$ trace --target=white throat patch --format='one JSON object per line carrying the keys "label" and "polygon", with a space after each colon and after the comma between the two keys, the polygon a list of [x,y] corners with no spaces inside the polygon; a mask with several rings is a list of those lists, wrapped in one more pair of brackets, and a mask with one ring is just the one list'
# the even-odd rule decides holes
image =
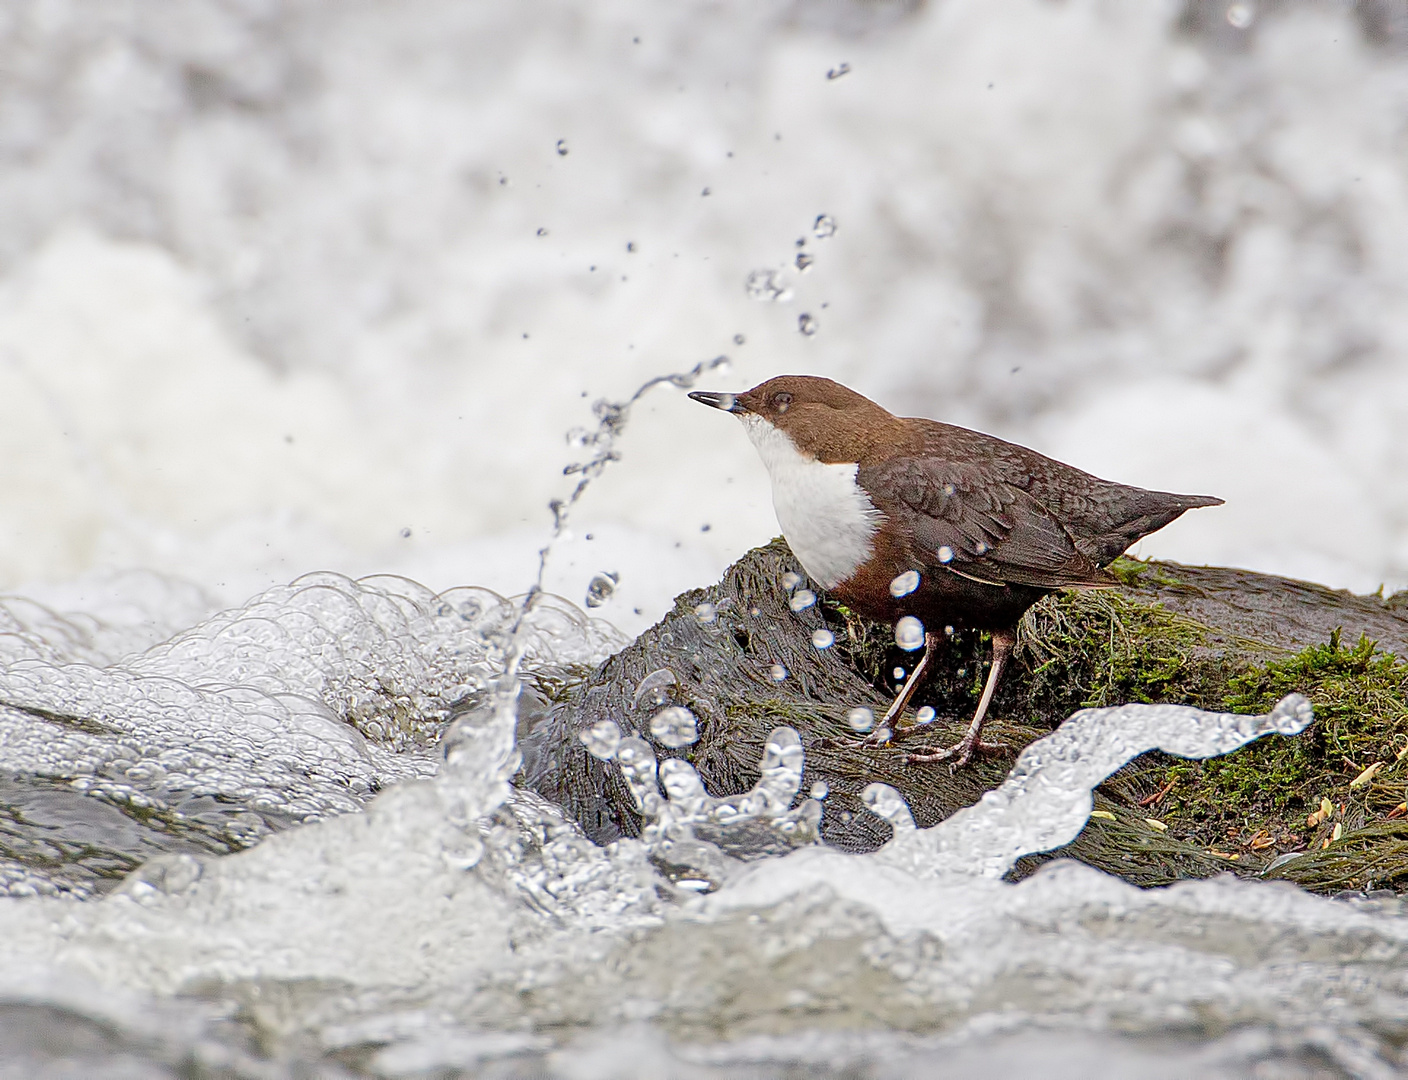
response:
{"label": "white throat patch", "polygon": [[770,473],[775,513],[785,538],[809,575],[828,590],[851,576],[873,553],[872,539],[884,517],[856,481],[857,463],[826,464],[799,452],[789,436],[755,413],[737,414]]}

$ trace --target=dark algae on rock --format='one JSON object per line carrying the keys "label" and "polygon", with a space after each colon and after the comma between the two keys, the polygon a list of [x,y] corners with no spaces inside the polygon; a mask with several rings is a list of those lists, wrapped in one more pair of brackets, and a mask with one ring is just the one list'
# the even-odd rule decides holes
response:
{"label": "dark algae on rock", "polygon": [[[1298,738],[1270,736],[1230,755],[1198,763],[1153,752],[1136,760],[1096,790],[1096,812],[1082,834],[1064,849],[1020,861],[1016,878],[1055,856],[1072,857],[1145,887],[1223,872],[1288,879],[1318,891],[1408,886],[1408,663],[1408,597],[1365,597],[1250,571],[1119,559],[1112,567],[1118,587],[1053,593],[1024,616],[1012,668],[995,701],[989,735],[1017,751],[1082,707],[1165,701],[1221,711],[1264,713],[1286,692],[1304,692],[1316,707],[1316,722]],[[864,786],[879,780],[901,791],[921,828],[943,819],[1004,780],[1013,758],[984,758],[961,770],[905,763],[905,747],[863,747],[845,717],[857,705],[881,712],[895,689],[894,669],[911,667],[916,657],[895,647],[892,627],[867,621],[829,600],[805,575],[782,539],[746,554],[717,585],[683,594],[665,619],[598,668],[537,685],[532,720],[523,725],[525,766],[518,782],[564,805],[598,843],[639,833],[640,820],[617,768],[588,756],[577,735],[598,720],[614,720],[624,732],[644,735],[652,714],[666,704],[684,705],[699,719],[698,743],[658,754],[687,758],[715,797],[752,788],[761,747],[773,727],[797,729],[807,754],[803,787],[822,780],[829,790],[822,823],[824,841],[847,850],[871,850],[888,839],[890,828],[859,801]],[[950,636],[913,705],[935,709],[935,739],[952,738],[967,722],[983,684],[988,647],[984,634],[960,631]],[[811,635],[824,628],[836,644],[819,650]]]}

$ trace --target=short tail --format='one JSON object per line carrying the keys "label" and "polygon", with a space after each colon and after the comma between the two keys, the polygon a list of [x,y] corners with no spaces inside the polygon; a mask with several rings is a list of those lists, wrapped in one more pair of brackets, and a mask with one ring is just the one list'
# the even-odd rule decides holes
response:
{"label": "short tail", "polygon": [[1186,495],[1143,490],[1140,497],[1128,505],[1129,515],[1124,521],[1112,525],[1104,535],[1090,542],[1090,549],[1085,552],[1101,566],[1107,565],[1140,539],[1166,526],[1190,509],[1221,505],[1225,501],[1214,496]]}

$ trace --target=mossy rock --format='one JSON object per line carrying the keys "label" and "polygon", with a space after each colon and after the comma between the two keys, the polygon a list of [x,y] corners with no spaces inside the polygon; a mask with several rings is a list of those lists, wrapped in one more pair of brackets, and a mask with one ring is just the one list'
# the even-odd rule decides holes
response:
{"label": "mossy rock", "polygon": [[[1016,877],[1054,856],[1070,856],[1144,887],[1223,872],[1283,877],[1322,891],[1383,886],[1408,888],[1408,819],[1390,817],[1404,801],[1408,740],[1408,664],[1408,597],[1364,597],[1254,572],[1121,559],[1114,566],[1117,588],[1054,593],[1028,612],[986,732],[1017,751],[1081,708],[1137,701],[1188,704],[1215,710],[1264,713],[1284,694],[1296,690],[1311,697],[1318,719],[1301,737],[1270,736],[1226,757],[1200,763],[1149,753],[1116,774],[1096,792],[1097,813],[1077,840],[1057,852],[1022,859]],[[888,783],[903,793],[921,827],[941,820],[1005,779],[1012,757],[977,759],[966,769],[906,764],[913,740],[878,748],[861,746],[844,718],[855,705],[883,711],[893,690],[892,670],[916,659],[894,647],[892,628],[870,622],[829,601],[805,576],[784,541],[777,540],[741,558],[717,585],[683,594],[667,617],[601,666],[537,685],[538,707],[527,710],[521,732],[526,764],[519,782],[564,805],[598,843],[639,833],[640,821],[617,770],[588,756],[576,734],[601,719],[640,735],[656,706],[633,700],[643,678],[660,668],[672,671],[671,699],[696,713],[701,739],[676,755],[691,761],[714,796],[751,788],[762,745],[772,728],[785,724],[799,731],[806,751],[805,786],[821,779],[830,788],[822,829],[826,842],[848,850],[871,850],[889,838],[889,825],[863,808],[859,793],[872,781]],[[934,707],[933,742],[956,740],[976,704],[989,661],[986,634],[954,632],[913,705]],[[797,573],[820,601],[794,613],[782,577]],[[832,649],[815,649],[810,634],[825,627],[836,636]],[[1271,862],[1294,851],[1303,853],[1266,871]],[[1375,760],[1382,763],[1371,777],[1356,781]],[[1331,810],[1308,826],[1325,799]]]}

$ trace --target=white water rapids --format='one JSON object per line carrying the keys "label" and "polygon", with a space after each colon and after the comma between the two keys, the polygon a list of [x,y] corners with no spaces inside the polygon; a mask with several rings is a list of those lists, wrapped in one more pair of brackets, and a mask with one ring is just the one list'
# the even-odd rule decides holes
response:
{"label": "white water rapids", "polygon": [[[1043,0],[532,0],[508,5],[447,0],[9,0],[0,19],[0,1080],[177,1077],[1081,1077],[1388,1077],[1408,1069],[1408,911],[1390,894],[1319,899],[1284,884],[1218,879],[1144,891],[1069,862],[1009,885],[1002,869],[1080,829],[1097,779],[1143,748],[1221,754],[1254,737],[1293,738],[1307,718],[1292,701],[1262,719],[1147,710],[1085,714],[1025,754],[999,792],[932,830],[916,830],[894,792],[869,793],[899,837],[869,857],[803,844],[790,854],[739,863],[694,836],[739,818],[805,841],[826,802],[796,788],[801,746],[776,732],[755,791],[720,802],[644,740],[600,740],[630,771],[652,823],[642,841],[595,849],[551,806],[513,789],[512,655],[539,676],[599,661],[776,529],[762,466],[733,422],[665,390],[637,402],[629,432],[594,444],[592,402],[727,353],[700,388],[733,392],[785,371],[831,375],[896,410],[983,428],[1118,481],[1225,497],[1146,540],[1138,553],[1285,573],[1363,592],[1408,587],[1408,67],[1402,3]],[[513,644],[513,595],[534,581],[550,500],[573,490],[562,466],[591,446],[621,463],[597,478],[553,546],[540,603]],[[708,880],[662,877],[673,844]]]}
{"label": "white water rapids", "polygon": [[[126,660],[98,667],[76,627],[57,621],[27,628],[28,659],[12,658],[0,683],[0,747],[41,814],[58,799],[121,808],[150,844],[175,848],[143,864],[115,893],[93,900],[65,862],[0,865],[11,899],[0,901],[0,1061],[14,1075],[156,1076],[184,1061],[216,1074],[417,1076],[534,1066],[556,1076],[773,1074],[791,1065],[894,1076],[962,1049],[979,1069],[1067,1054],[1074,1068],[1112,1053],[1147,1072],[1176,1045],[1178,1066],[1229,1075],[1270,1062],[1305,1076],[1321,1065],[1356,1075],[1389,1074],[1393,1029],[1408,1006],[1401,974],[1408,924],[1396,901],[1332,902],[1286,887],[1220,879],[1143,892],[1075,864],[1053,864],[1018,886],[999,880],[1018,855],[1063,844],[1085,824],[1093,785],[1136,754],[1156,746],[1191,757],[1227,752],[1267,732],[1293,737],[1311,718],[1304,700],[1288,699],[1269,717],[1219,715],[1160,705],[1086,711],[1023,752],[1006,784],[935,828],[916,831],[897,795],[881,787],[867,796],[896,826],[896,840],[872,855],[847,855],[816,846],[746,864],[714,852],[723,879],[705,896],[662,878],[650,857],[691,839],[691,823],[722,818],[681,761],[656,791],[654,752],[641,741],[631,771],[652,824],[642,839],[596,849],[550,805],[505,783],[517,768],[515,690],[500,677],[514,608],[474,589],[437,597],[398,579],[353,582],[326,574],[269,593]],[[777,730],[754,795],[728,799],[724,828],[750,820],[790,831],[821,808],[797,797],[803,754],[793,731]],[[619,639],[560,601],[534,609],[524,633],[529,669],[597,659]],[[197,849],[200,838],[248,851],[221,855]],[[593,1066],[593,1047],[610,1038],[613,1055]]]}

